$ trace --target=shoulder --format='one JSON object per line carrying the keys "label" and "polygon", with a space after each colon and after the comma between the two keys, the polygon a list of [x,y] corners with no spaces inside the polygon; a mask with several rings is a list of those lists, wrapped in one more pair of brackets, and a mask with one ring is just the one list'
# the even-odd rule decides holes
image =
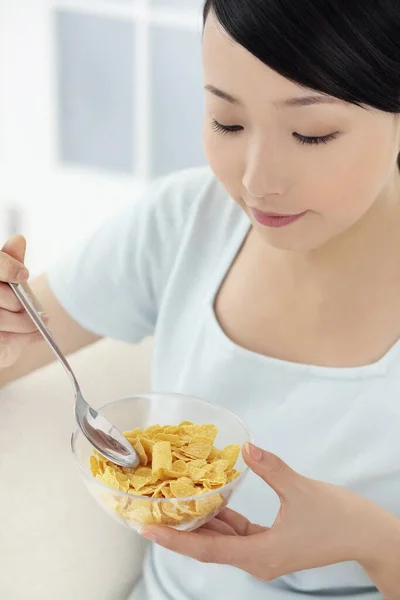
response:
{"label": "shoulder", "polygon": [[210,236],[213,228],[220,229],[222,224],[227,224],[242,218],[242,211],[230,197],[227,191],[209,167],[198,168],[179,171],[155,181],[146,195],[149,209],[153,219],[159,223],[159,227],[164,230],[168,229],[171,234],[173,230],[182,235],[184,229],[187,232],[206,228]]}
{"label": "shoulder", "polygon": [[178,171],[157,180],[152,184],[147,195],[150,203],[155,208],[163,208],[170,211],[178,217],[180,213],[186,216],[190,213],[197,210],[200,206],[204,206],[211,203],[217,199],[227,198],[227,193],[209,167],[202,167]]}

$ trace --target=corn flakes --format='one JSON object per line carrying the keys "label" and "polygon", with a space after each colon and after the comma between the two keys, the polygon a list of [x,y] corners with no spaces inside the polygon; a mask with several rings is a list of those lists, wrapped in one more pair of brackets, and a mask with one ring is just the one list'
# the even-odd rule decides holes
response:
{"label": "corn flakes", "polygon": [[150,524],[161,524],[175,526],[201,519],[205,522],[206,518],[216,514],[225,501],[223,494],[215,494],[202,498],[205,493],[214,491],[237,478],[241,474],[234,468],[240,451],[240,445],[229,445],[220,450],[213,445],[219,430],[212,424],[197,425],[184,420],[178,425],[164,425],[156,424],[143,430],[138,428],[123,433],[136,450],[140,459],[140,465],[135,469],[122,468],[114,464],[95,451],[90,458],[90,470],[95,478],[108,486],[131,495],[129,496],[115,496],[113,506],[114,511],[123,518],[139,525]]}

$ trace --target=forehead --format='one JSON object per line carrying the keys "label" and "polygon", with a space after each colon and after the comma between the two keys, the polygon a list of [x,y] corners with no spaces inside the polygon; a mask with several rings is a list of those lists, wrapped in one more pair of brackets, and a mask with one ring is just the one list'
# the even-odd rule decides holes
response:
{"label": "forehead", "polygon": [[[237,97],[247,104],[247,99],[250,98],[251,103],[261,101],[264,105],[271,104],[273,108],[299,107],[302,103],[296,102],[287,102],[288,99],[297,99],[307,96],[319,96],[323,99],[324,95],[287,79],[269,67],[232,39],[226,32],[211,12],[205,24],[203,40],[203,59],[204,81],[206,88],[211,87],[228,92]],[[343,101],[328,96],[332,104],[321,104],[321,106],[345,107],[349,105]]]}
{"label": "forehead", "polygon": [[276,93],[282,92],[282,95],[288,96],[304,92],[304,88],[286,79],[274,71],[233,40],[229,36],[211,13],[206,21],[203,38],[203,66],[205,83],[222,89],[237,88],[243,89],[256,87],[260,90],[269,89]]}

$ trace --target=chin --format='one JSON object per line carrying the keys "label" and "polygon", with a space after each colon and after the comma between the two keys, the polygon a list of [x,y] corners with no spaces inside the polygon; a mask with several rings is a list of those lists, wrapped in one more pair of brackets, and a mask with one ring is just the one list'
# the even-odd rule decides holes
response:
{"label": "chin", "polygon": [[324,246],[332,239],[328,237],[322,237],[321,234],[312,236],[312,232],[301,232],[289,231],[291,227],[271,230],[259,225],[258,223],[253,223],[253,226],[262,240],[271,247],[280,250],[284,251],[304,253],[316,251]]}

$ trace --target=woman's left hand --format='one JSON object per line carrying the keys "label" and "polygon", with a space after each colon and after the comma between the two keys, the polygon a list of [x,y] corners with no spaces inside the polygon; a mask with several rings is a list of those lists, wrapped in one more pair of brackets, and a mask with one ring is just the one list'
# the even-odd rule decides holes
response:
{"label": "woman's left hand", "polygon": [[282,503],[273,527],[269,528],[249,522],[245,517],[227,508],[223,509],[218,516],[195,532],[180,532],[163,526],[145,526],[142,535],[171,550],[204,562],[227,564],[237,567],[264,581],[269,581],[283,575],[306,569],[324,566],[350,560],[368,563],[372,558],[369,553],[374,552],[381,521],[389,514],[378,506],[348,490],[328,483],[307,478],[295,472],[278,457],[248,444],[243,449],[243,456],[249,467],[277,493]]}

